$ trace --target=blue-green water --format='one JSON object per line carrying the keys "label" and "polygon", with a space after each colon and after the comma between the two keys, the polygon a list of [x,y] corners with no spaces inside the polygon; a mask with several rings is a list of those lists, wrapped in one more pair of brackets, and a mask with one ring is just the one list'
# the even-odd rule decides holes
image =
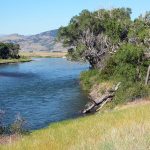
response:
{"label": "blue-green water", "polygon": [[88,68],[88,65],[71,62],[64,59],[58,58],[38,58],[33,61],[26,63],[14,64],[4,65],[0,65],[0,109],[5,111],[5,116],[3,121],[7,124],[12,123],[15,117],[15,115],[19,114],[27,120],[28,128],[32,129],[36,129],[41,128],[46,126],[50,123],[74,117],[78,115],[80,110],[82,109],[87,101],[87,97],[83,93],[79,85],[79,77],[80,73]]}

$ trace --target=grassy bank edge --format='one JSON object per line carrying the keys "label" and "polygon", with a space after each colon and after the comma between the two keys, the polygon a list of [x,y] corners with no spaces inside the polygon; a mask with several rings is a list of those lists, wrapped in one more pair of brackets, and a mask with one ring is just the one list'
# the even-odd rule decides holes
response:
{"label": "grassy bank edge", "polygon": [[102,113],[98,113],[95,115],[74,119],[52,124],[48,127],[43,129],[37,130],[27,136],[23,136],[22,138],[15,142],[8,145],[4,145],[0,147],[3,150],[12,149],[10,150],[28,149],[32,150],[36,149],[40,150],[45,149],[45,150],[52,149],[58,150],[60,149],[64,150],[69,149],[87,149],[85,150],[91,149],[95,150],[99,149],[103,150],[107,149],[116,150],[123,149],[121,150],[130,149],[128,150],[135,149],[147,149],[150,145],[150,140],[148,140],[150,137],[149,128],[150,130],[150,116],[149,118],[150,108],[149,110],[150,105],[149,98],[147,100],[139,103],[134,104],[130,104],[125,107],[121,106],[115,109],[110,112],[109,111]]}
{"label": "grassy bank edge", "polygon": [[32,61],[32,59],[27,57],[22,57],[18,59],[0,59],[0,64],[5,64],[18,63],[28,62]]}

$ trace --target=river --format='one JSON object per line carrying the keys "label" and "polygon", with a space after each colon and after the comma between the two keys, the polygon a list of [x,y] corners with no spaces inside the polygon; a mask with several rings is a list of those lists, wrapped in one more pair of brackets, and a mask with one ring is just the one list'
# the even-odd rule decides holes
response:
{"label": "river", "polygon": [[15,115],[20,115],[26,120],[28,129],[37,129],[42,128],[47,126],[51,123],[75,117],[79,115],[79,111],[83,108],[87,101],[87,98],[82,91],[79,84],[79,76],[81,72],[88,69],[88,64],[82,64],[74,62],[67,61],[66,59],[60,58],[37,58],[32,61],[27,63],[10,64],[4,65],[0,65],[0,110],[6,111],[3,120],[4,124],[8,124],[12,123],[15,119]]}

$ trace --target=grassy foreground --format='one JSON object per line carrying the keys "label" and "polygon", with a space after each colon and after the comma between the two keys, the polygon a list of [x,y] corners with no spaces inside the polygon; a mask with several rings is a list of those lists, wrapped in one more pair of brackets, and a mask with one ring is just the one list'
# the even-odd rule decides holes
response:
{"label": "grassy foreground", "polygon": [[23,62],[27,62],[31,61],[31,59],[26,57],[22,57],[18,59],[0,59],[0,64],[4,64],[15,63]]}
{"label": "grassy foreground", "polygon": [[66,56],[67,52],[20,52],[21,57],[22,56],[31,57],[44,57],[57,58],[61,58]]}
{"label": "grassy foreground", "polygon": [[150,148],[150,103],[146,101],[143,103],[135,104],[115,109],[110,112],[98,113],[94,115],[86,117],[68,121],[52,124],[48,128],[36,131],[35,131],[28,136],[24,136],[23,138],[16,142],[11,144],[0,147],[1,150],[60,150],[146,150]]}

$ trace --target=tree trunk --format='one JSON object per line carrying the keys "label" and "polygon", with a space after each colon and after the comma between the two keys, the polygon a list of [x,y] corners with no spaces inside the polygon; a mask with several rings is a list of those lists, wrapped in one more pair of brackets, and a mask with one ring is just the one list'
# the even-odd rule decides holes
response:
{"label": "tree trunk", "polygon": [[145,83],[145,85],[148,85],[149,80],[150,76],[150,65],[149,65],[146,78]]}

